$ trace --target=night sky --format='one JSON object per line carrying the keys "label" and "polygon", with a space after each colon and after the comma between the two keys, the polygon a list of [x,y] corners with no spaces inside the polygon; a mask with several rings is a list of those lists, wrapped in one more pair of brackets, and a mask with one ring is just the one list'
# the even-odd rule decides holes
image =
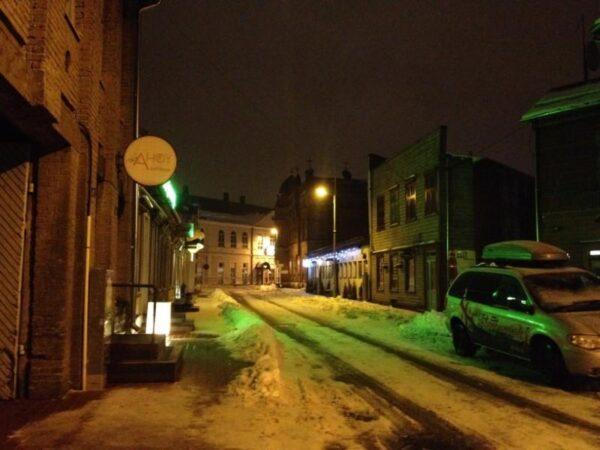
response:
{"label": "night sky", "polygon": [[443,124],[448,126],[448,151],[455,153],[485,155],[531,173],[531,128],[519,123],[520,116],[550,88],[583,80],[580,19],[584,13],[586,32],[598,12],[597,0],[366,1],[232,1],[162,0],[161,5],[142,14],[142,130],[169,140],[178,153],[177,184],[187,184],[193,194],[220,198],[226,190],[234,199],[245,193],[250,203],[273,206],[278,187],[294,167],[303,172],[310,157],[317,175],[330,175],[347,165],[356,177],[366,178],[368,152],[389,156]]}

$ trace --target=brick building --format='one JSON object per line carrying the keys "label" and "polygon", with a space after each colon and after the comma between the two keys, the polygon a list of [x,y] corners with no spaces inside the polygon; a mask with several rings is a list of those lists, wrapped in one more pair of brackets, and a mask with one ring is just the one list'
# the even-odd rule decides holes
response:
{"label": "brick building", "polygon": [[226,192],[221,200],[197,196],[188,196],[185,207],[185,218],[204,233],[204,248],[197,253],[195,259],[195,277],[194,284],[205,285],[228,285],[269,284],[275,281],[275,243],[277,238],[272,209],[246,203],[244,195],[236,202],[231,200]]}
{"label": "brick building", "polygon": [[313,192],[318,185],[327,185],[329,193],[337,191],[337,241],[342,242],[360,236],[367,236],[368,230],[367,183],[363,180],[353,179],[349,171],[344,170],[341,178],[316,177],[312,169],[307,169],[304,181],[297,175],[290,175],[282,184],[278,193],[275,209],[274,220],[279,231],[276,253],[277,261],[281,268],[281,281],[283,285],[298,287],[306,285],[307,276],[306,269],[302,264],[310,252],[332,244],[333,214],[331,196],[324,199],[318,199]]}
{"label": "brick building", "polygon": [[534,234],[533,205],[533,178],[491,160],[449,154],[446,150],[446,128],[442,127],[435,132],[387,159],[376,155],[370,155],[369,174],[370,191],[371,299],[376,302],[395,304],[418,309],[441,309],[448,281],[463,269],[475,264],[485,244],[503,240],[532,238]]}
{"label": "brick building", "polygon": [[537,212],[537,227],[540,240],[554,244],[568,251],[575,265],[587,268],[600,275],[600,84],[600,79],[552,89],[523,116],[523,121],[530,122],[535,132]]}
{"label": "brick building", "polygon": [[129,282],[132,275],[132,248],[133,186],[122,168],[122,152],[134,136],[135,114],[138,8],[151,2],[118,0],[3,0],[0,4],[0,145],[0,250],[2,257],[0,276],[0,398],[59,396],[69,389],[101,387],[103,380],[103,345],[90,337],[102,336],[106,280]]}

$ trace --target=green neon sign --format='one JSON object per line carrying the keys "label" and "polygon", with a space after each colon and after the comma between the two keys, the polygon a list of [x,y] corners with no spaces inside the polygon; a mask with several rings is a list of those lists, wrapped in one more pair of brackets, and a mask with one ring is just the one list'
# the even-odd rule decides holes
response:
{"label": "green neon sign", "polygon": [[172,209],[174,210],[176,208],[177,204],[177,192],[176,192],[174,187],[170,180],[160,186],[162,187],[161,188],[168,200]]}

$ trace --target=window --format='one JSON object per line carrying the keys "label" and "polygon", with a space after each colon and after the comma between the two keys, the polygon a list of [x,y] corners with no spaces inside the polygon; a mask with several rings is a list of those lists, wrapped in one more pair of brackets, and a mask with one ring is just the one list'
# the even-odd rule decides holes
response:
{"label": "window", "polygon": [[245,232],[243,232],[242,237],[242,248],[248,248],[248,234]]}
{"label": "window", "polygon": [[404,265],[405,287],[405,291],[408,293],[416,293],[416,288],[415,278],[416,274],[415,261],[414,253],[404,255]]}
{"label": "window", "polygon": [[425,215],[432,214],[437,212],[437,175],[434,171],[425,175]]}
{"label": "window", "polygon": [[505,308],[511,308],[516,309],[527,305],[527,296],[518,280],[510,276],[502,275],[500,278],[500,284],[496,291],[492,295],[492,300],[495,305]]}
{"label": "window", "polygon": [[377,230],[379,231],[385,229],[385,200],[383,195],[378,195],[380,196],[377,196],[376,206]]}
{"label": "window", "polygon": [[218,264],[218,284],[222,285],[223,283],[224,285],[224,263],[220,262]]}
{"label": "window", "polygon": [[395,187],[391,189],[389,194],[390,198],[390,213],[389,211],[390,223],[392,225],[399,223],[399,187]]}
{"label": "window", "polygon": [[405,184],[405,200],[406,218],[406,222],[410,222],[417,219],[417,215],[416,200],[417,200],[416,193],[416,180],[413,179]]}
{"label": "window", "polygon": [[258,251],[263,250],[263,236],[258,236],[257,239],[257,249],[260,250]]}
{"label": "window", "polygon": [[399,276],[402,265],[400,254],[397,252],[395,252],[390,255],[390,292],[399,292]]}
{"label": "window", "polygon": [[500,275],[496,274],[480,272],[471,273],[466,288],[466,293],[465,295],[468,300],[480,303],[492,304],[493,294],[499,286],[501,278]]}
{"label": "window", "polygon": [[230,235],[230,244],[231,248],[236,248],[237,246],[237,235],[235,231],[232,231]]}
{"label": "window", "polygon": [[225,239],[225,235],[223,230],[219,230],[218,235],[218,247],[225,247],[224,241]]}
{"label": "window", "polygon": [[377,255],[376,258],[376,282],[377,290],[380,291],[384,291],[384,255]]}
{"label": "window", "polygon": [[231,267],[230,268],[230,272],[231,284],[236,284],[236,274],[237,268],[236,263],[233,263]]}

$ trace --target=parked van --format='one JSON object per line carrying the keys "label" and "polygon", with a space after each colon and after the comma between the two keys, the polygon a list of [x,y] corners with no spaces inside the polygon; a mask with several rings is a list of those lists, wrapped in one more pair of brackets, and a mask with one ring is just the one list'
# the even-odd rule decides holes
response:
{"label": "parked van", "polygon": [[467,270],[458,276],[451,286],[446,297],[446,316],[456,352],[464,356],[473,356],[480,345],[530,361],[552,382],[562,382],[571,374],[600,377],[600,278],[585,270],[569,266],[569,255],[563,250],[545,243],[530,241],[507,241],[486,246],[483,252],[484,263]]}

